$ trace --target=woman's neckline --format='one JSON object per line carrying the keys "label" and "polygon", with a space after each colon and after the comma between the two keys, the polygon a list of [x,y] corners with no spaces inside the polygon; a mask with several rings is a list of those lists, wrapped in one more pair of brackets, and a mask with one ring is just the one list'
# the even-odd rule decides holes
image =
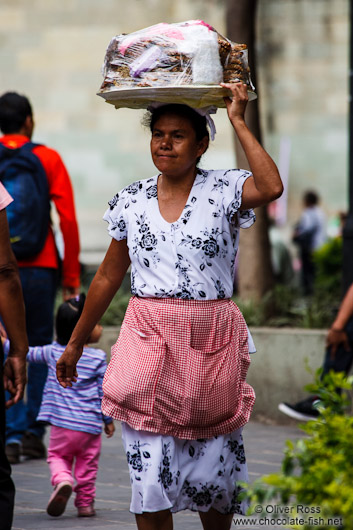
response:
{"label": "woman's neckline", "polygon": [[[179,216],[176,220],[172,221],[167,221],[163,216],[161,212],[158,197],[158,181],[161,174],[158,174],[155,176],[157,193],[155,199],[156,197],[158,215],[161,220],[164,224],[170,228],[180,223],[183,217],[184,211],[185,213],[186,208],[191,209],[196,201],[197,197],[193,192],[198,179],[200,172],[198,168],[193,182],[185,203],[181,211]],[[194,196],[195,200],[191,200]]]}

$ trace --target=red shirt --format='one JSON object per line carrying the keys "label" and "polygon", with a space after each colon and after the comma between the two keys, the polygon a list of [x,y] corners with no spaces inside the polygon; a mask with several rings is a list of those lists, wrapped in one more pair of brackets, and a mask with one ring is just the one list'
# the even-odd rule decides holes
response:
{"label": "red shirt", "polygon": [[[74,203],[73,191],[69,175],[59,154],[54,150],[43,145],[34,148],[33,151],[40,160],[45,170],[48,180],[50,200],[54,203],[59,216],[61,230],[64,243],[64,254],[62,268],[62,286],[74,288],[80,286],[79,241],[79,236]],[[48,235],[42,251],[33,258],[18,261],[19,267],[39,267],[58,268],[58,258],[53,231],[50,225]],[[0,142],[7,147],[12,148],[17,148],[28,142],[29,137],[17,134],[8,134],[0,138]]]}

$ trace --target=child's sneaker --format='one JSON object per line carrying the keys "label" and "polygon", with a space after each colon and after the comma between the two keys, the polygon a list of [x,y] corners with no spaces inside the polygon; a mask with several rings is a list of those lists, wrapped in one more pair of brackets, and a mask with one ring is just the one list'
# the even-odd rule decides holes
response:
{"label": "child's sneaker", "polygon": [[93,503],[87,506],[80,506],[76,509],[78,509],[78,517],[91,517],[96,515],[95,508],[94,510],[94,505]]}
{"label": "child's sneaker", "polygon": [[71,483],[67,481],[63,481],[56,485],[54,490],[49,500],[47,508],[47,513],[52,516],[59,516],[63,514],[65,510],[67,503],[72,492],[72,487]]}

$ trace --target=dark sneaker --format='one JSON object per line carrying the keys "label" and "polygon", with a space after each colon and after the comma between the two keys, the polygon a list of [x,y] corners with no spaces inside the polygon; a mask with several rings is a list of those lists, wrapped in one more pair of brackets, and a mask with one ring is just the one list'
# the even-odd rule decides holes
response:
{"label": "dark sneaker", "polygon": [[66,505],[71,495],[72,491],[72,487],[71,483],[67,481],[63,481],[55,486],[55,488],[49,500],[47,507],[47,512],[50,516],[54,516],[54,517],[62,515],[65,511]]}
{"label": "dark sneaker", "polygon": [[293,405],[286,403],[280,403],[278,407],[281,412],[294,419],[302,421],[316,420],[319,417],[320,413],[316,406],[319,404],[319,400],[316,396],[312,396],[308,398]]}
{"label": "dark sneaker", "polygon": [[5,446],[5,452],[8,460],[11,465],[20,463],[20,461],[21,447],[19,443],[10,443]]}
{"label": "dark sneaker", "polygon": [[30,458],[39,459],[46,458],[46,448],[41,439],[32,433],[27,431],[22,438],[22,454]]}

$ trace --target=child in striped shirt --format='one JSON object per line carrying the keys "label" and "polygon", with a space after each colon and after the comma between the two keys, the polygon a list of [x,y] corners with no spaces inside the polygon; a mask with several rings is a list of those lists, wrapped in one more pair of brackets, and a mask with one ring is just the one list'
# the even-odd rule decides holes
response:
{"label": "child in striped shirt", "polygon": [[[107,437],[111,437],[115,429],[112,419],[103,415],[101,411],[102,383],[107,364],[105,352],[85,345],[78,367],[79,376],[75,385],[65,390],[59,384],[56,377],[56,362],[60,357],[82,312],[86,295],[81,295],[66,301],[58,308],[56,319],[56,340],[52,344],[30,348],[26,358],[29,362],[46,363],[48,367],[48,375],[43,394],[42,403],[37,420],[51,424],[50,440],[48,450],[48,459],[51,475],[51,481],[54,488],[47,507],[47,513],[52,516],[58,516],[63,513],[73,488],[76,494],[75,503],[79,517],[89,517],[95,515],[94,505],[95,487],[101,443],[102,420]],[[102,326],[96,325],[87,342],[96,343],[101,338]],[[72,472],[73,463],[76,482],[75,488]],[[5,353],[9,346],[8,341],[4,341]]]}

